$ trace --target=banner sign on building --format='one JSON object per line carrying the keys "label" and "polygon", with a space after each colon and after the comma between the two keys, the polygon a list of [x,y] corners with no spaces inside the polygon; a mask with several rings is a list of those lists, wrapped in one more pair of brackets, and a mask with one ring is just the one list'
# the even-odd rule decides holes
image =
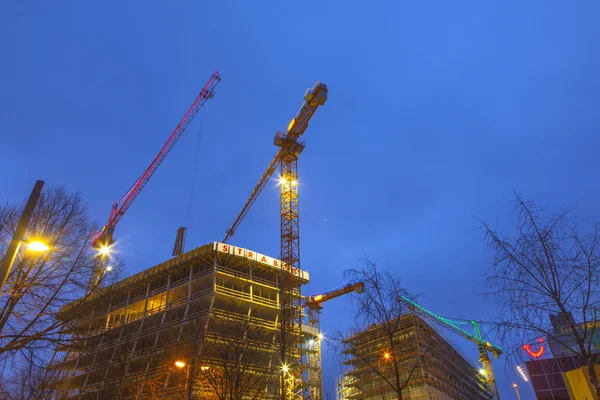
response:
{"label": "banner sign on building", "polygon": [[290,267],[280,260],[243,248],[224,243],[214,242],[213,249],[223,253],[230,254],[257,262],[276,269],[285,269],[293,275],[305,280],[309,281],[309,275],[307,271],[300,270],[294,267]]}

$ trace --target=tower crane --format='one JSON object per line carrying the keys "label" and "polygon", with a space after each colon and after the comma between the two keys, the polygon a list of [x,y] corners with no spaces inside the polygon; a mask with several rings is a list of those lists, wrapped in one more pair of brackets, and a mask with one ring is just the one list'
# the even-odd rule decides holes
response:
{"label": "tower crane", "polygon": [[[494,400],[499,400],[499,395],[490,359],[488,352],[492,353],[495,359],[498,359],[503,352],[502,348],[487,341],[483,337],[477,321],[460,322],[448,319],[437,315],[404,296],[401,296],[402,300],[408,304],[412,312],[429,320],[437,324],[437,325],[463,337],[477,345],[479,353],[480,361],[483,366],[482,373],[485,377],[487,382],[489,391]],[[456,325],[458,324],[469,324],[473,326],[475,334],[472,334]]]}
{"label": "tower crane", "polygon": [[306,368],[306,387],[307,391],[305,398],[309,400],[323,400],[322,371],[321,342],[323,338],[320,328],[320,313],[323,307],[322,303],[352,292],[362,293],[365,285],[362,281],[347,284],[316,295],[310,296],[305,299],[304,307],[307,309],[308,323],[309,328],[306,332],[313,337],[307,343],[303,345],[305,356],[303,360],[303,364]]}
{"label": "tower crane", "polygon": [[[308,123],[317,109],[327,101],[328,90],[326,85],[319,81],[305,92],[303,105],[289,124],[285,133],[277,132],[273,143],[280,148],[260,179],[232,226],[227,230],[223,242],[227,244],[277,168],[280,167],[280,258],[287,271],[300,271],[300,256],[297,159],[304,148],[304,142],[298,140],[308,127]],[[301,336],[301,294],[290,273],[282,272],[280,283],[279,344],[282,367],[281,384],[281,399],[297,399],[302,389],[302,365],[295,362],[299,345],[298,341]]]}
{"label": "tower crane", "polygon": [[217,69],[208,81],[157,155],[148,167],[139,178],[121,198],[113,204],[108,221],[99,233],[92,239],[92,247],[97,248],[102,256],[101,260],[91,278],[88,287],[88,291],[97,282],[102,272],[103,259],[107,256],[110,250],[110,246],[114,243],[113,233],[117,224],[143,189],[153,175],[190,124],[199,111],[209,99],[214,98],[214,91],[221,79]]}

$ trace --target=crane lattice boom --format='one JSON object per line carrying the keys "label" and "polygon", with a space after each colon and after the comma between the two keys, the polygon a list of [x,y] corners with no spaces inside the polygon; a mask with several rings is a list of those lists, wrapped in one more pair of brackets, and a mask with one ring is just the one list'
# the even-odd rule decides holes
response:
{"label": "crane lattice boom", "polygon": [[484,339],[482,335],[477,322],[473,321],[468,322],[474,327],[475,333],[474,335],[457,326],[457,322],[437,315],[402,295],[401,299],[409,305],[412,311],[432,321],[440,326],[453,332],[476,344],[478,348],[480,360],[483,366],[483,372],[487,382],[490,393],[494,400],[499,400],[499,395],[494,374],[489,356],[488,351],[492,353],[495,358],[499,358],[503,351],[500,347],[492,344]]}
{"label": "crane lattice boom", "polygon": [[158,154],[149,166],[120,200],[113,204],[109,220],[100,233],[92,240],[92,247],[110,246],[113,242],[112,235],[117,224],[148,182],[173,147],[185,131],[199,111],[208,100],[214,97],[214,91],[221,79],[218,71],[215,72],[201,91]]}

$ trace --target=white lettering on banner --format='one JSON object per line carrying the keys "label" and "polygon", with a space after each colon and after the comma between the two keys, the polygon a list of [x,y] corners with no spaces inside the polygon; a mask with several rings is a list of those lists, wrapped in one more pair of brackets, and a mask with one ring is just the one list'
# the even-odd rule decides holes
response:
{"label": "white lettering on banner", "polygon": [[292,274],[307,280],[309,279],[309,275],[307,271],[303,271],[296,268],[295,267],[291,268],[286,264],[280,260],[246,249],[219,242],[214,242],[213,248],[223,253],[232,254],[239,257],[243,257],[277,269],[283,269],[290,272]]}

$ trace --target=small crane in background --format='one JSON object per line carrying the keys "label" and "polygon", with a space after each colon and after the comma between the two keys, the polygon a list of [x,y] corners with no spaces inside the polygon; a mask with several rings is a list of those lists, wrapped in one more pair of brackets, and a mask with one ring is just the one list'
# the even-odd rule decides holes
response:
{"label": "small crane in background", "polygon": [[311,336],[307,343],[303,344],[303,363],[307,387],[304,389],[308,391],[305,398],[313,400],[323,400],[321,343],[323,338],[320,328],[320,314],[323,307],[322,303],[352,292],[363,293],[365,285],[360,281],[344,285],[313,296],[308,296],[305,300],[304,306],[307,310],[308,324],[308,329],[303,329],[307,336]]}
{"label": "small crane in background", "polygon": [[[503,352],[502,348],[487,341],[483,337],[477,321],[469,321],[461,322],[448,319],[437,315],[404,296],[401,296],[402,300],[407,303],[413,313],[433,322],[439,326],[463,337],[477,345],[479,352],[480,361],[483,366],[481,373],[485,376],[490,394],[494,400],[499,400],[499,395],[488,351],[491,352],[495,359],[498,359]],[[469,324],[473,326],[475,334],[472,334],[456,325],[459,324]]]}
{"label": "small crane in background", "polygon": [[[98,250],[100,254],[100,260],[93,273],[88,284],[88,292],[94,288],[104,272],[106,262],[114,240],[113,236],[115,228],[117,224],[148,182],[200,110],[208,100],[214,98],[214,91],[221,79],[217,69],[208,81],[184,116],[152,162],[139,178],[121,198],[120,200],[113,204],[110,216],[108,221],[100,233],[97,234],[92,241],[92,247]],[[183,248],[183,241],[180,246]]]}

